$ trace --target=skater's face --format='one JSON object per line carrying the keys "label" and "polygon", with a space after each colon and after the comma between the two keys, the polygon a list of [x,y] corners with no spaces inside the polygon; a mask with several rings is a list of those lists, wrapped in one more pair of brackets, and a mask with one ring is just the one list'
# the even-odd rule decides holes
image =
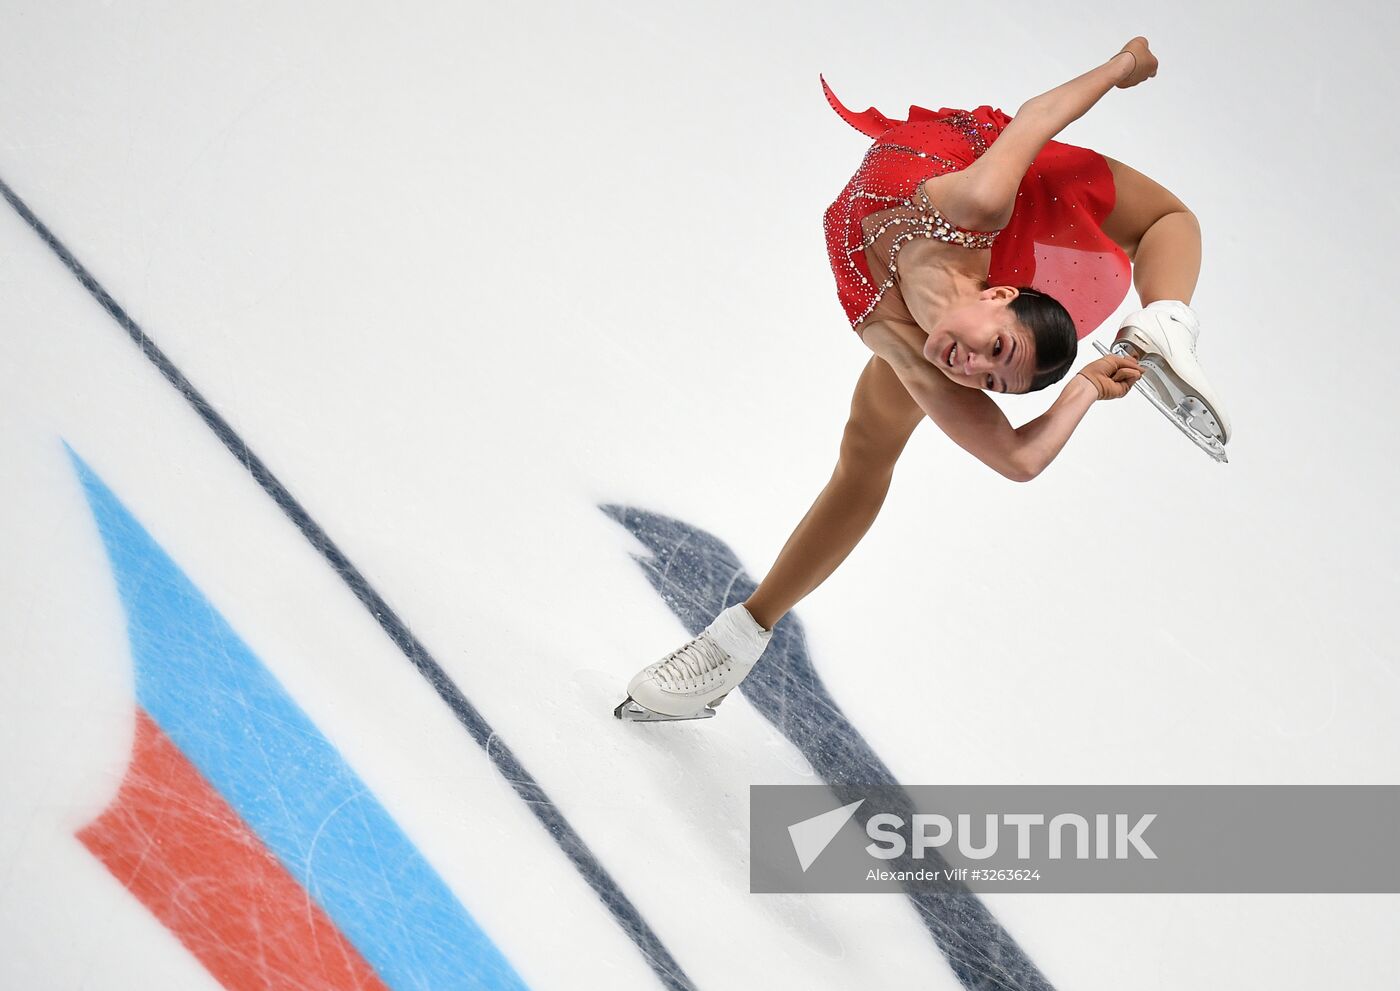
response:
{"label": "skater's face", "polygon": [[1017,319],[1008,304],[1020,293],[1014,287],[998,286],[984,290],[972,301],[946,311],[930,331],[924,350],[924,357],[938,368],[951,380],[966,387],[996,392],[1026,392],[1035,373],[1036,360],[1033,336]]}

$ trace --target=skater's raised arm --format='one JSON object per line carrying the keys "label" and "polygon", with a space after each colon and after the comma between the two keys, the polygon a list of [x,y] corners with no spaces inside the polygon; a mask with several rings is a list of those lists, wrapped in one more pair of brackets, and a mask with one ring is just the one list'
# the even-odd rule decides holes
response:
{"label": "skater's raised arm", "polygon": [[944,209],[959,212],[966,225],[988,230],[1003,228],[1011,219],[1018,187],[1035,157],[1065,126],[1081,117],[1112,88],[1128,88],[1156,74],[1157,62],[1144,37],[1136,37],[1109,61],[1073,79],[1026,101],[984,154],[950,181],[943,180]]}
{"label": "skater's raised arm", "polygon": [[955,384],[924,358],[920,346],[889,323],[872,322],[863,329],[861,339],[877,355],[888,363],[912,398],[952,441],[1004,476],[1014,481],[1029,481],[1038,475],[1058,454],[1091,405],[1100,398],[1118,398],[1126,394],[1138,375],[1135,363],[1111,355],[1097,360],[1070,379],[1048,411],[1018,428],[1013,428],[998,405],[985,392]]}
{"label": "skater's raised arm", "polygon": [[1134,38],[1107,62],[1026,102],[1021,109],[1033,108],[1049,117],[1052,124],[1056,125],[1055,133],[1083,115],[1103,97],[1110,88],[1129,88],[1156,74],[1158,62],[1150,50],[1146,38],[1139,36]]}

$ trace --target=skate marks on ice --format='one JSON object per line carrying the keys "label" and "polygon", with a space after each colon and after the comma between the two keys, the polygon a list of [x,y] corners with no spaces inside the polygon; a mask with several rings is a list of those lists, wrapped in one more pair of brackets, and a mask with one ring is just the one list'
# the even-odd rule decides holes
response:
{"label": "skate marks on ice", "polygon": [[[843,804],[860,795],[853,789],[867,785],[897,786],[895,778],[840,709],[815,671],[798,616],[792,611],[777,624],[765,653],[738,690],[802,755]],[[756,586],[725,542],[699,528],[664,515],[629,506],[604,503],[599,508],[626,529],[650,551],[650,555],[631,555],[691,636],[698,634],[721,610],[749,598]],[[963,986],[978,991],[1051,991],[1052,986],[976,895],[964,887],[931,893],[912,886],[906,892],[919,917]],[[927,853],[920,864],[906,856],[890,863],[893,870],[942,869],[947,861]],[[863,806],[855,815],[863,829],[872,813]],[[906,809],[881,809],[909,816],[913,805]]]}
{"label": "skate marks on ice", "polygon": [[503,738],[480,713],[403,620],[304,507],[131,316],[1,177],[0,194],[107,314],[117,323],[151,364],[181,396],[235,459],[241,464],[372,616],[397,648],[430,685],[540,823],[642,955],[663,986],[673,991],[685,991],[695,986],[666,947],[543,788],[525,768]]}
{"label": "skate marks on ice", "polygon": [[356,773],[218,611],[88,466],[70,450],[124,604],[135,675],[136,732],[133,756],[115,802],[78,833],[79,840],[229,989],[295,986],[310,991],[457,988],[479,991],[525,991],[519,975]]}

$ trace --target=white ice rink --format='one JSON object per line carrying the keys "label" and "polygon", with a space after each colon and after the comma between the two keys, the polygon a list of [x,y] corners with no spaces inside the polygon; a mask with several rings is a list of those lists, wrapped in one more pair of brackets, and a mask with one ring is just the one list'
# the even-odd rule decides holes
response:
{"label": "white ice rink", "polygon": [[[0,988],[32,989],[407,988],[1116,989],[1394,987],[1400,898],[1388,895],[983,895],[991,925],[952,933],[901,895],[750,895],[748,786],[858,779],[878,764],[903,784],[1394,784],[1400,749],[1400,493],[1394,96],[1396,8],[1375,4],[664,4],[6,3],[0,3],[0,179],[33,214],[0,204]],[[910,441],[878,523],[845,564],[789,617],[786,680],[727,701],[714,721],[643,727],[612,718],[630,674],[679,644],[730,583],[760,579],[829,476],[865,350],[844,319],[827,264],[820,219],[868,145],[826,106],[819,71],[853,109],[994,105],[1013,115],[1022,101],[1098,65],[1140,33],[1162,60],[1156,79],[1109,95],[1060,137],[1125,162],[1170,187],[1202,220],[1201,356],[1235,421],[1228,466],[1213,464],[1139,397],[1095,405],[1055,464],[1028,486],[1002,480],[925,422]],[[113,826],[144,711],[267,841],[304,897],[296,931],[324,951],[328,915],[355,946],[316,972],[277,970],[272,885],[244,883],[239,923],[226,885],[256,877],[206,845],[179,857],[152,823]],[[173,830],[210,828],[211,816],[157,774],[139,796]],[[1046,408],[1054,389],[1003,401],[1016,424]],[[137,895],[164,882],[163,916]]]}

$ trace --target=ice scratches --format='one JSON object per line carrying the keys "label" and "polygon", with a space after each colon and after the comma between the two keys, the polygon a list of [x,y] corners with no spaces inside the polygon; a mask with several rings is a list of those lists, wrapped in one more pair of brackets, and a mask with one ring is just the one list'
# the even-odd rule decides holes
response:
{"label": "ice scratches", "polygon": [[[843,803],[862,796],[864,785],[898,786],[893,776],[840,709],[814,670],[799,618],[791,612],[776,624],[767,650],[738,691],[793,744]],[[630,506],[605,503],[599,507],[649,549],[650,555],[632,555],[651,583],[692,636],[698,633],[722,610],[749,597],[756,587],[730,548],[713,534],[671,517]],[[905,892],[929,933],[963,986],[976,991],[1052,991],[1052,986],[974,892],[960,886],[931,893],[912,886]],[[917,865],[907,856],[889,863],[890,870],[947,867],[943,858],[927,853]],[[905,808],[860,808],[854,816],[863,828],[875,810],[910,816],[913,803]]]}
{"label": "ice scratches", "polygon": [[[280,509],[369,612],[410,663],[429,682],[466,731],[480,744],[496,738],[486,721],[416,637],[305,508],[146,332],[1,177],[0,194],[130,339]],[[671,991],[683,991],[693,985],[672,956],[558,809],[541,790],[503,741],[486,750],[493,764],[511,784],[649,964],[662,984]]]}

